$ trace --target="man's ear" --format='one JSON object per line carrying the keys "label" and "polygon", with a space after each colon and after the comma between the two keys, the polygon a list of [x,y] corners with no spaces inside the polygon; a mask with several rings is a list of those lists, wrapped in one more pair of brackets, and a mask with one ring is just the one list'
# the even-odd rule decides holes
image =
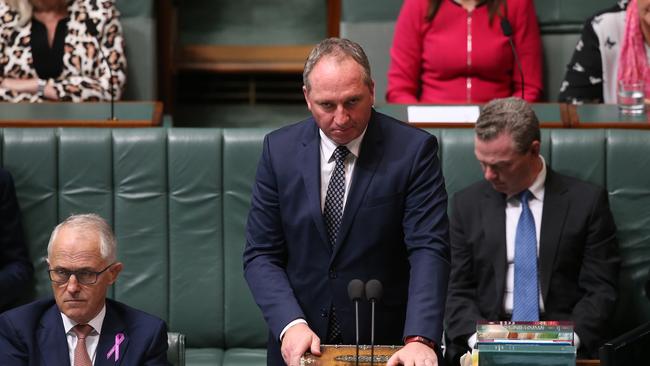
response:
{"label": "man's ear", "polygon": [[109,280],[109,284],[111,284],[115,283],[119,275],[123,268],[123,264],[121,262],[117,262],[111,266],[108,271],[109,273],[110,278]]}
{"label": "man's ear", "polygon": [[539,140],[534,140],[531,145],[530,150],[534,155],[538,155],[540,154],[541,144]]}
{"label": "man's ear", "polygon": [[303,85],[302,89],[303,93],[307,106],[310,111],[312,110],[311,105],[311,103],[309,97],[309,91],[305,85]]}

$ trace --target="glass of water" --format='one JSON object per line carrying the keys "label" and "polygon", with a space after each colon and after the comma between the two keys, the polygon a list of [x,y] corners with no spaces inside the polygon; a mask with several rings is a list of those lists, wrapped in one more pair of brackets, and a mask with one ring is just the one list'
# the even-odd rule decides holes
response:
{"label": "glass of water", "polygon": [[618,83],[618,95],[617,93],[619,110],[622,114],[629,114],[636,115],[645,113],[645,90],[643,81],[628,81],[620,80]]}

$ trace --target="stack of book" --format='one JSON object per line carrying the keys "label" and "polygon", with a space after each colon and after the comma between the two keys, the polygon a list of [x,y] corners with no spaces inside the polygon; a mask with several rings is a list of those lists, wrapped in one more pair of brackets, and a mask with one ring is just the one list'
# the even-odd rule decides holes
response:
{"label": "stack of book", "polygon": [[538,322],[478,322],[477,327],[477,339],[476,352],[479,366],[510,365],[553,366],[576,366],[576,349],[573,343],[574,328],[572,322],[552,321],[540,321]]}

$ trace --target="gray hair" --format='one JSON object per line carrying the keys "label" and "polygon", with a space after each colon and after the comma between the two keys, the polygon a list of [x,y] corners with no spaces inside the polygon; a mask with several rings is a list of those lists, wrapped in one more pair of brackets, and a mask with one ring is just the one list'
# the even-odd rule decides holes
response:
{"label": "gray hair", "polygon": [[489,141],[499,136],[503,133],[508,133],[511,137],[516,151],[520,153],[526,152],[534,140],[540,141],[541,137],[539,121],[533,110],[524,100],[514,97],[500,99],[495,99],[486,104],[482,109],[475,126],[475,134],[478,139],[484,141]]}
{"label": "gray hair", "polygon": [[100,216],[96,214],[75,214],[77,215],[72,215],[55,227],[50,237],[47,248],[48,258],[51,256],[51,249],[58,233],[62,228],[66,227],[78,229],[85,231],[97,232],[99,234],[100,244],[100,251],[101,257],[111,263],[116,261],[117,255],[116,240],[111,228],[105,220]]}
{"label": "gray hair", "polygon": [[331,56],[341,60],[349,57],[362,66],[364,73],[364,83],[370,87],[372,83],[371,71],[368,59],[365,53],[360,45],[350,40],[342,38],[331,37],[322,41],[315,46],[310,53],[305,63],[303,74],[303,83],[307,90],[310,90],[309,76],[316,64],[325,56]]}

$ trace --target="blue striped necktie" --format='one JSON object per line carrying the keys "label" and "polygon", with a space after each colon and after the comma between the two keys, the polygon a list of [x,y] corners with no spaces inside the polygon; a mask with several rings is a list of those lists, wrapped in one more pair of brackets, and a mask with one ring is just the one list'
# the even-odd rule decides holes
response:
{"label": "blue striped necktie", "polygon": [[539,321],[539,296],[537,262],[537,244],[535,222],[531,211],[528,202],[532,194],[527,190],[520,193],[520,198],[522,211],[516,229],[515,243],[514,278],[513,310],[512,321]]}

